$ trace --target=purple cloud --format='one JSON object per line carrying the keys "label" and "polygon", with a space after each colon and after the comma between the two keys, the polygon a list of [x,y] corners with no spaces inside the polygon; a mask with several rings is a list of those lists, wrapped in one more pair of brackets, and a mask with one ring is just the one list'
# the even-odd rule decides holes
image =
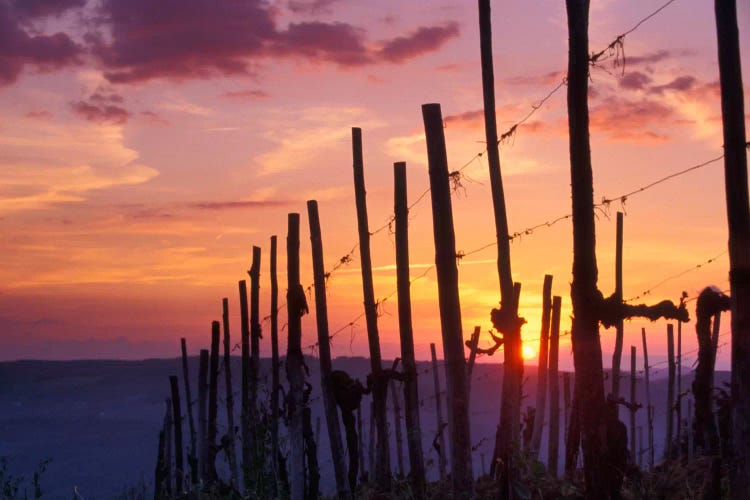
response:
{"label": "purple cloud", "polygon": [[224,98],[233,99],[247,99],[251,100],[262,99],[266,99],[270,97],[270,94],[262,90],[256,89],[245,89],[247,90],[231,91],[223,93],[220,97]]}
{"label": "purple cloud", "polygon": [[31,35],[20,27],[22,19],[7,1],[0,0],[0,86],[14,83],[19,77],[25,66],[29,65],[41,71],[52,71],[63,67],[80,63],[83,49],[66,34],[60,33],[49,35],[39,34]]}
{"label": "purple cloud", "polygon": [[72,110],[78,115],[86,120],[99,123],[105,123],[124,124],[130,117],[130,113],[126,109],[116,105],[110,104],[104,104],[82,100],[70,103]]}
{"label": "purple cloud", "polygon": [[457,23],[453,22],[441,26],[421,27],[414,32],[406,36],[398,37],[388,41],[384,44],[379,54],[382,59],[389,62],[398,63],[437,50],[449,40],[459,35],[459,28]]}
{"label": "purple cloud", "polygon": [[631,90],[643,90],[652,80],[649,76],[642,73],[638,71],[632,71],[627,73],[620,79],[619,84],[620,87]]}
{"label": "purple cloud", "polygon": [[78,8],[82,7],[86,4],[86,0],[10,0],[13,11],[18,18],[25,20],[53,16],[58,16],[73,8]]}

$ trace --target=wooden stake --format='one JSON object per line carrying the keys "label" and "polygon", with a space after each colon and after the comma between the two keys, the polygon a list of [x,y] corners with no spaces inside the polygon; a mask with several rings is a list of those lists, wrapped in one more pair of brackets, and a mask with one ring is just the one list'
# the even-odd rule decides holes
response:
{"label": "wooden stake", "polygon": [[278,464],[279,448],[279,426],[280,410],[279,406],[280,388],[280,369],[278,335],[278,291],[277,268],[277,235],[271,236],[270,265],[271,293],[270,303],[271,309],[270,315],[271,331],[272,369],[271,412],[271,437],[272,487],[271,491],[274,497],[278,497],[280,489],[280,477]]}
{"label": "wooden stake", "polygon": [[653,415],[650,388],[650,368],[648,360],[648,351],[645,328],[642,328],[643,357],[644,361],[644,375],[646,395],[646,403],[648,427],[648,444],[649,460],[648,462],[649,470],[653,470],[655,453],[654,446],[654,438]]}
{"label": "wooden stake", "polygon": [[235,491],[239,491],[239,472],[235,444],[234,399],[231,372],[231,347],[229,317],[228,306],[228,298],[222,298],[222,313],[223,343],[224,351],[223,364],[225,379],[225,398],[227,418],[227,439],[225,451],[228,461],[230,472],[230,484]]}
{"label": "wooden stake", "polygon": [[248,308],[247,285],[245,279],[238,282],[241,319],[241,415],[242,437],[242,460],[243,482],[247,489],[253,482],[252,474],[254,469],[252,463],[252,440],[250,391],[251,369],[250,338],[250,321]]}
{"label": "wooden stake", "polygon": [[165,416],[162,428],[159,432],[158,443],[158,448],[156,465],[154,475],[154,500],[159,500],[163,498],[167,498],[164,484],[166,471],[165,456],[165,431],[167,414]]}
{"label": "wooden stake", "polygon": [[473,498],[474,490],[471,449],[470,426],[467,392],[466,361],[464,355],[460,303],[458,289],[458,274],[446,148],[440,104],[424,104],[422,110],[426,137],[431,191],[434,239],[435,243],[438,292],[444,358],[446,369],[448,424],[451,446],[451,472],[452,494],[454,499]]}
{"label": "wooden stake", "polygon": [[207,433],[207,454],[208,458],[207,467],[207,475],[210,485],[218,480],[215,464],[216,455],[218,451],[217,438],[218,393],[219,350],[220,338],[220,323],[217,321],[212,321],[212,330],[210,356],[209,379],[208,414]]}
{"label": "wooden stake", "polygon": [[395,380],[391,380],[390,384],[391,386],[392,406],[395,435],[398,472],[400,477],[405,477],[403,450],[403,440],[401,424],[401,411],[397,387]]}
{"label": "wooden stake", "polygon": [[175,468],[175,491],[178,496],[182,494],[184,490],[183,485],[183,479],[185,476],[185,470],[183,462],[182,425],[182,420],[178,381],[177,376],[169,376],[172,401],[172,418],[174,425],[174,446]]}
{"label": "wooden stake", "polygon": [[547,379],[549,334],[550,328],[550,320],[552,305],[551,299],[552,293],[552,281],[553,277],[550,275],[545,275],[543,285],[543,295],[541,329],[539,354],[537,372],[537,388],[534,424],[531,440],[531,453],[534,458],[538,459],[539,451],[546,413]]}
{"label": "wooden stake", "polygon": [[303,370],[304,362],[301,346],[301,316],[307,312],[305,293],[300,282],[299,247],[299,233],[300,219],[299,214],[291,213],[288,216],[287,258],[287,285],[288,335],[286,367],[287,378],[289,382],[289,393],[287,403],[289,421],[290,465],[290,486],[291,500],[305,500],[305,463],[304,400],[305,375]]}
{"label": "wooden stake", "polygon": [[637,453],[635,432],[636,422],[636,347],[631,345],[631,362],[630,385],[630,401],[631,405],[630,412],[630,441],[631,463],[636,463]]}
{"label": "wooden stake", "polygon": [[201,480],[204,484],[207,483],[206,469],[208,460],[207,421],[208,387],[209,350],[202,349],[200,352],[198,389],[199,392],[198,397],[199,402],[198,421],[199,425],[198,429],[199,449],[199,465]]}
{"label": "wooden stake", "polygon": [[475,326],[471,337],[469,343],[469,349],[470,353],[467,365],[468,391],[469,398],[470,400],[471,388],[471,384],[475,362],[478,344],[479,337],[481,332],[481,326]]}
{"label": "wooden stake", "polygon": [[390,459],[386,411],[388,380],[384,378],[382,371],[382,364],[377,319],[377,306],[374,295],[370,250],[370,237],[367,212],[365,184],[363,167],[362,136],[361,128],[352,128],[352,142],[355,197],[357,212],[360,257],[361,261],[364,301],[373,384],[372,391],[377,431],[377,457],[374,474],[375,483],[378,489],[385,491],[390,490]]}
{"label": "wooden stake", "polygon": [[441,390],[435,344],[430,344],[431,353],[435,400],[436,406],[436,411],[437,431],[439,447],[438,453],[439,473],[441,482],[445,480],[447,476],[446,471],[446,450],[443,429],[445,424],[443,418],[441,399]]}
{"label": "wooden stake", "polygon": [[725,184],[729,238],[729,243],[732,349],[731,364],[732,410],[732,439],[734,443],[731,460],[727,460],[729,465],[730,491],[731,498],[736,499],[744,498],[750,490],[750,278],[750,205],[748,193],[748,183],[744,100],[736,0],[715,0],[715,7],[718,47],[723,132]]}
{"label": "wooden stake", "polygon": [[337,489],[339,498],[343,500],[351,496],[347,474],[347,470],[337,407],[331,380],[332,365],[327,308],[326,285],[321,229],[317,202],[311,199],[307,204],[312,252],[318,345],[322,396]]}
{"label": "wooden stake", "polygon": [[394,166],[394,208],[396,253],[399,328],[402,363],[405,379],[403,384],[405,413],[406,435],[409,455],[411,488],[415,499],[420,500],[425,497],[425,470],[423,454],[419,404],[418,379],[414,349],[410,288],[408,232],[408,213],[406,163],[396,162]]}
{"label": "wooden stake", "polygon": [[191,484],[198,484],[198,463],[196,443],[196,432],[192,409],[193,402],[192,402],[189,378],[188,359],[187,354],[186,339],[181,337],[182,366],[184,386],[190,434],[190,450],[188,456],[188,460],[191,471]]}
{"label": "wooden stake", "polygon": [[677,428],[676,429],[676,441],[678,444],[677,450],[678,458],[682,459],[682,430],[683,426],[682,415],[682,401],[683,397],[682,386],[682,321],[677,321],[677,342],[676,365],[676,373],[677,388],[676,415]]}
{"label": "wooden stake", "polygon": [[558,468],[559,446],[560,403],[558,365],[559,353],[559,335],[561,315],[561,296],[553,296],[552,307],[550,338],[549,377],[550,413],[549,419],[548,450],[548,469],[553,478],[557,476]]}
{"label": "wooden stake", "polygon": [[674,405],[675,371],[674,348],[674,337],[673,326],[670,322],[667,327],[668,361],[668,383],[666,417],[666,438],[664,452],[665,459],[670,459],[672,455],[673,423],[673,411]]}
{"label": "wooden stake", "polygon": [[[248,272],[251,281],[250,300],[250,357],[251,355],[249,390],[250,417],[253,422],[257,421],[257,399],[259,379],[260,361],[260,346],[261,332],[259,302],[261,251],[261,247],[253,246],[252,251],[252,259],[251,268]],[[253,443],[254,448],[253,452],[256,457],[261,457],[263,454],[261,449],[258,449],[259,445],[257,436],[254,436]]]}
{"label": "wooden stake", "polygon": [[164,427],[165,444],[164,448],[165,456],[164,460],[165,466],[164,485],[164,489],[166,493],[166,498],[172,498],[173,489],[172,446],[173,427],[172,412],[171,414],[172,407],[171,398],[166,398],[165,403],[166,409]]}
{"label": "wooden stake", "polygon": [[[616,338],[612,361],[612,395],[615,400],[619,399],[621,355],[622,356],[624,329],[624,321],[620,318],[616,325]],[[622,285],[623,249],[623,213],[618,211],[617,214],[616,236],[615,293],[615,297],[618,302],[622,302],[623,289]]]}

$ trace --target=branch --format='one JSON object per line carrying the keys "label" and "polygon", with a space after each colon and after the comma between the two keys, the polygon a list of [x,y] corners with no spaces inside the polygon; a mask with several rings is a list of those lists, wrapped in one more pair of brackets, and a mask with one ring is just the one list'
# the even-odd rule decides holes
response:
{"label": "branch", "polygon": [[676,305],[671,301],[665,300],[654,305],[650,306],[644,304],[634,305],[623,302],[613,295],[601,301],[599,311],[599,318],[602,324],[605,328],[609,328],[617,324],[618,320],[630,319],[637,317],[643,317],[653,321],[661,318],[689,322],[689,314],[684,304]]}

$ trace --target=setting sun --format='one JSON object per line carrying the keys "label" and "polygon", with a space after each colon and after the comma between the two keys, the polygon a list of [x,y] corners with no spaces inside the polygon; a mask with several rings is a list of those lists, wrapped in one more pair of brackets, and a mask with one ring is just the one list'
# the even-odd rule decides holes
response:
{"label": "setting sun", "polygon": [[528,360],[536,358],[537,354],[537,352],[534,346],[528,344],[524,344],[522,348],[522,355],[523,359]]}

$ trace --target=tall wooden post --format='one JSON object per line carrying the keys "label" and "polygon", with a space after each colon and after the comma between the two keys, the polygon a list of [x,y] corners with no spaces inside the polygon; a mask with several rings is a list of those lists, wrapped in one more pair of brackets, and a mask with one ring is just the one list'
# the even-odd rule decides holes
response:
{"label": "tall wooden post", "polygon": [[183,480],[185,477],[185,470],[183,462],[182,425],[182,418],[178,382],[177,376],[169,376],[172,401],[172,417],[174,424],[174,447],[175,469],[175,492],[180,496],[184,490],[183,485]]}
{"label": "tall wooden post", "polygon": [[229,317],[228,306],[228,298],[222,298],[222,313],[223,343],[224,351],[223,364],[225,379],[225,398],[227,417],[227,441],[225,453],[228,458],[230,473],[230,484],[235,490],[239,491],[239,474],[235,444],[234,401],[231,372],[231,347]]}
{"label": "tall wooden post", "polygon": [[441,390],[435,344],[431,342],[430,346],[431,352],[433,378],[436,407],[436,416],[439,450],[439,454],[438,458],[440,479],[442,483],[447,478],[446,468],[446,449],[443,428],[445,424],[443,419],[441,397]]}
{"label": "tall wooden post", "polygon": [[287,378],[289,382],[289,393],[287,403],[289,422],[289,440],[291,449],[290,458],[291,500],[305,500],[304,424],[304,389],[305,385],[304,362],[301,346],[301,317],[307,310],[305,294],[300,281],[299,248],[300,242],[299,238],[300,218],[298,213],[289,213],[288,218],[287,259],[287,283],[288,337],[286,367]]}
{"label": "tall wooden post", "polygon": [[721,311],[717,311],[713,316],[711,340],[712,346],[711,353],[712,357],[710,375],[710,386],[712,394],[715,388],[715,378],[716,362],[720,332],[721,324]]}
{"label": "tall wooden post", "polygon": [[548,450],[548,469],[553,476],[557,476],[558,468],[559,446],[560,403],[558,365],[559,355],[559,337],[561,310],[561,296],[554,296],[552,303],[551,325],[550,334],[549,377],[550,413],[549,419]]}
{"label": "tall wooden post", "polygon": [[668,381],[666,419],[666,439],[664,451],[665,458],[671,458],[672,452],[673,427],[674,415],[674,405],[675,371],[674,348],[674,337],[673,326],[670,322],[667,327],[668,361]]}
{"label": "tall wooden post", "polygon": [[250,393],[251,367],[250,342],[250,323],[248,306],[247,285],[245,279],[238,282],[241,319],[241,416],[242,438],[242,461],[243,481],[246,489],[252,482],[252,474],[253,470],[252,461],[252,435]]}
{"label": "tall wooden post", "polygon": [[397,278],[399,328],[402,363],[405,379],[403,384],[407,446],[409,451],[410,475],[413,496],[419,500],[425,497],[425,470],[423,454],[420,418],[418,384],[418,379],[415,356],[412,323],[410,288],[408,230],[408,212],[406,164],[398,161],[394,166],[394,206]]}
{"label": "tall wooden post", "polygon": [[538,458],[546,412],[547,380],[549,333],[550,327],[550,320],[552,305],[551,299],[552,293],[552,275],[545,275],[543,285],[543,297],[541,326],[540,343],[537,374],[538,374],[534,425],[531,440],[531,453],[534,458]]}
{"label": "tall wooden post", "polygon": [[490,0],[478,0],[485,132],[490,180],[492,192],[494,218],[498,252],[498,272],[501,296],[501,315],[504,319],[503,323],[494,326],[504,335],[504,371],[500,421],[496,441],[496,447],[501,459],[505,465],[501,474],[501,495],[512,496],[509,482],[512,469],[513,450],[520,447],[521,390],[523,371],[521,329],[522,322],[518,317],[511,270],[510,243],[504,194],[499,157],[494,88],[494,74],[492,48]]}
{"label": "tall wooden post", "polygon": [[157,458],[154,476],[154,500],[159,500],[167,496],[165,489],[165,477],[166,473],[165,452],[165,431],[167,414],[166,413],[161,430],[159,431],[158,444]]}
{"label": "tall wooden post", "polygon": [[272,368],[271,409],[271,445],[272,479],[271,492],[277,498],[280,490],[280,475],[278,470],[279,442],[279,426],[280,410],[279,406],[280,388],[280,367],[278,337],[278,291],[277,268],[277,235],[271,236],[270,263],[271,296],[270,301],[271,310],[270,314],[271,334]]}
{"label": "tall wooden post", "polygon": [[736,2],[732,0],[715,0],[722,113],[726,196],[729,240],[732,340],[731,376],[733,419],[732,432],[734,447],[730,465],[730,494],[733,499],[743,498],[750,489],[750,206],[748,192],[748,182],[744,101]]}
{"label": "tall wooden post", "polygon": [[173,427],[172,412],[172,403],[170,398],[166,398],[165,403],[166,409],[164,425],[164,437],[165,435],[164,451],[165,455],[164,460],[165,467],[164,484],[166,494],[166,498],[172,498],[173,488],[172,447]]}
{"label": "tall wooden post", "polygon": [[467,394],[466,362],[464,354],[460,303],[458,289],[458,275],[447,157],[441,109],[439,104],[424,104],[422,110],[426,137],[431,193],[440,316],[446,374],[448,419],[448,426],[450,438],[452,494],[454,499],[473,498],[474,488],[471,449],[469,412]]}
{"label": "tall wooden post", "polygon": [[206,465],[208,460],[207,429],[208,380],[209,360],[209,350],[202,349],[200,352],[199,365],[198,398],[199,407],[198,414],[199,465],[200,475],[200,479],[205,483],[207,482],[206,469]]}
{"label": "tall wooden post", "polygon": [[683,397],[682,388],[682,321],[677,321],[677,335],[676,358],[676,380],[677,386],[676,417],[677,428],[676,429],[676,441],[678,444],[678,458],[681,458],[682,454],[682,429],[683,425],[682,420],[682,401]]}
{"label": "tall wooden post", "polygon": [[338,413],[331,377],[332,367],[327,308],[326,285],[321,229],[317,202],[311,199],[307,204],[312,252],[318,344],[322,396],[337,489],[339,499],[345,499],[351,497],[347,475],[347,471]]}
{"label": "tall wooden post", "polygon": [[220,324],[217,320],[212,322],[209,374],[208,416],[207,429],[207,452],[208,460],[206,469],[209,482],[214,483],[218,478],[215,465],[216,456],[218,451],[217,438],[218,392],[219,352],[220,336]]}
{"label": "tall wooden post", "polygon": [[188,456],[188,460],[191,471],[191,484],[197,484],[198,480],[198,463],[196,443],[196,432],[192,409],[192,402],[189,378],[188,360],[186,342],[186,338],[181,338],[182,366],[185,395],[190,435],[190,450]]}
{"label": "tall wooden post", "polygon": [[[259,302],[261,251],[261,247],[253,246],[252,251],[252,260],[251,267],[248,273],[251,280],[250,309],[250,345],[251,365],[249,386],[250,410],[250,416],[253,421],[257,419],[257,400],[260,363],[260,346],[261,332]],[[262,455],[260,450],[252,450],[256,456]],[[256,438],[252,446],[259,446]]]}
{"label": "tall wooden post", "polygon": [[[623,297],[623,287],[622,283],[623,279],[622,273],[623,263],[623,212],[617,212],[616,241],[615,287],[615,296],[617,301],[621,302]],[[619,399],[621,355],[622,355],[624,331],[624,321],[620,317],[616,325],[616,338],[612,361],[612,395],[615,400]]]}
{"label": "tall wooden post", "polygon": [[390,389],[392,400],[393,422],[395,433],[396,450],[398,473],[400,477],[404,477],[405,475],[403,452],[403,439],[401,423],[401,411],[397,387],[395,379],[390,381]]}
{"label": "tall wooden post", "polygon": [[370,245],[370,237],[366,203],[366,196],[363,163],[362,138],[361,128],[352,128],[352,144],[355,196],[357,215],[365,313],[368,337],[373,387],[372,394],[374,405],[377,434],[377,454],[374,476],[378,489],[385,490],[390,490],[390,459],[387,424],[387,395],[388,381],[383,373],[377,319],[377,307],[374,294],[371,264]]}
{"label": "tall wooden post", "polygon": [[648,436],[649,470],[653,470],[655,453],[654,446],[654,438],[653,415],[650,388],[650,368],[648,360],[648,351],[645,328],[642,328],[643,357],[644,361],[644,375],[646,398],[647,421],[648,427]]}
{"label": "tall wooden post", "polygon": [[593,198],[593,181],[589,135],[588,90],[589,63],[588,34],[589,0],[566,0],[569,37],[568,84],[567,90],[572,199],[573,238],[574,244],[571,294],[573,309],[572,338],[576,377],[576,394],[580,410],[581,443],[583,449],[586,496],[590,498],[605,498],[613,486],[607,481],[612,472],[606,441],[606,404],[604,396],[602,353],[599,332],[599,320],[597,304],[601,296],[597,288],[598,275],[595,248],[595,232]]}
{"label": "tall wooden post", "polygon": [[631,362],[630,385],[630,402],[631,406],[630,411],[630,442],[631,462],[635,464],[637,456],[635,431],[636,423],[636,347],[631,345]]}

